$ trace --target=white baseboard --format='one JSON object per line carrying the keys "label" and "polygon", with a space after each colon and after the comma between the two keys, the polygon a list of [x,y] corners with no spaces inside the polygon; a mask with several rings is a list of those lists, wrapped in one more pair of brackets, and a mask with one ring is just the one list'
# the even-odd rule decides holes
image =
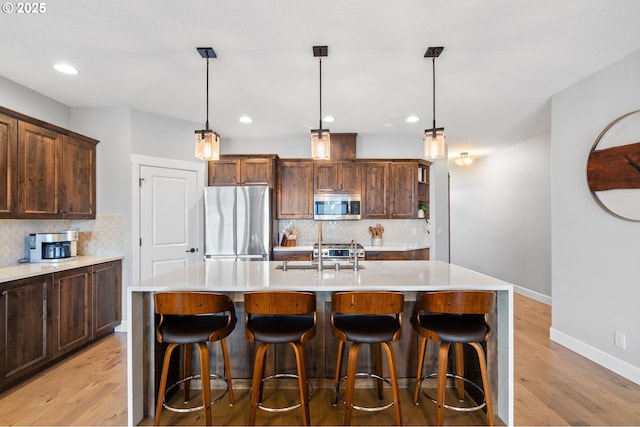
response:
{"label": "white baseboard", "polygon": [[549,296],[515,285],[514,286],[514,291],[517,293],[525,296],[547,305],[552,305],[552,298]]}
{"label": "white baseboard", "polygon": [[550,330],[550,339],[555,342],[604,367],[614,372],[635,383],[640,385],[640,368],[614,357],[592,346],[563,333],[551,327]]}
{"label": "white baseboard", "polygon": [[116,326],[116,327],[114,330],[114,332],[124,332],[124,333],[128,332],[128,321],[126,320],[122,320],[120,324],[121,325]]}

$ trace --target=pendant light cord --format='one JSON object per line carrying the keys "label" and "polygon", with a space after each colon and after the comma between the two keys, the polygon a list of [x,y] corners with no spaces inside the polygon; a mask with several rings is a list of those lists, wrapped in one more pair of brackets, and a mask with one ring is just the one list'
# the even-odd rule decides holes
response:
{"label": "pendant light cord", "polygon": [[435,88],[436,90],[435,81],[435,57],[432,58],[432,62],[433,90],[433,136],[435,139],[436,135],[436,123],[435,108],[436,104],[435,97]]}
{"label": "pendant light cord", "polygon": [[319,96],[319,138],[322,138],[322,58],[320,55],[319,60]]}
{"label": "pendant light cord", "polygon": [[206,122],[206,130],[209,130],[209,78],[209,58],[207,55],[206,62],[207,66],[206,67],[206,71],[207,75],[206,78],[206,115],[207,113]]}

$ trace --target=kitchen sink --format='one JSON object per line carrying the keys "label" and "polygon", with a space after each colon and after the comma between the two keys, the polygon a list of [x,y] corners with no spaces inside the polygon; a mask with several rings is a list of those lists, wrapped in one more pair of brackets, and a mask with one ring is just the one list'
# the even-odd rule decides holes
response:
{"label": "kitchen sink", "polygon": [[[317,270],[317,264],[307,263],[291,263],[286,261],[274,267],[277,270]],[[323,271],[332,271],[349,270],[353,270],[353,264],[348,263],[323,263]],[[358,270],[364,269],[364,266],[358,265]]]}

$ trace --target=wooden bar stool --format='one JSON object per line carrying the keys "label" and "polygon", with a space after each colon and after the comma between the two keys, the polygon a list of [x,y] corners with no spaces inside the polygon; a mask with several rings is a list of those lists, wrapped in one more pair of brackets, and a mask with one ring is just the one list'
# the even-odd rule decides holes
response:
{"label": "wooden bar stool", "polygon": [[[226,295],[204,292],[162,292],[154,294],[155,312],[161,316],[156,332],[158,342],[169,344],[165,352],[157,401],[155,420],[155,425],[159,425],[163,406],[169,410],[177,412],[191,412],[203,409],[206,426],[211,424],[211,405],[219,400],[228,392],[230,404],[233,405],[234,400],[229,360],[225,338],[234,330],[236,318],[233,302]],[[184,388],[184,403],[190,401],[190,381],[199,378],[202,384],[202,406],[176,409],[165,402],[165,394],[182,383]],[[171,356],[174,350],[180,346],[184,348],[183,359],[183,378],[167,389],[167,379]],[[208,342],[220,341],[224,360],[225,376],[210,374]],[[210,378],[226,381],[226,389],[213,403],[211,400]],[[197,345],[199,351],[200,367],[200,375],[191,375],[191,349],[193,344]]]}
{"label": "wooden bar stool", "polygon": [[[418,404],[420,390],[437,405],[436,418],[436,425],[442,425],[445,408],[460,411],[468,411],[480,409],[486,406],[489,425],[494,425],[487,371],[486,357],[481,343],[487,341],[491,330],[486,320],[486,314],[492,313],[495,302],[495,293],[486,291],[444,291],[424,293],[416,303],[412,324],[420,336],[419,356],[414,394],[414,403]],[[446,378],[455,378],[459,403],[465,401],[465,384],[477,389],[484,398],[484,402],[465,407],[446,404],[445,400]],[[474,348],[477,353],[483,385],[482,389],[464,376],[464,360],[463,347],[465,343]],[[422,376],[422,368],[428,339],[439,343],[437,372]],[[422,387],[424,379],[437,377],[436,398],[429,396]],[[447,373],[450,344],[454,344],[456,373]]]}
{"label": "wooden bar stool", "polygon": [[[310,387],[307,380],[305,359],[304,344],[315,335],[316,321],[316,298],[314,293],[306,292],[281,292],[251,292],[245,293],[246,333],[249,342],[257,342],[250,400],[250,406],[249,425],[255,425],[256,416],[258,408],[268,412],[278,412],[287,411],[302,407],[303,425],[310,425],[309,405]],[[276,408],[267,406],[262,404],[262,394],[264,381],[283,377],[297,378],[300,396],[300,403],[289,406]],[[296,360],[297,374],[278,373],[264,378],[266,352],[272,344],[289,344],[294,352]]]}
{"label": "wooden bar stool", "polygon": [[[401,293],[381,291],[383,292],[337,292],[332,295],[332,310],[330,319],[333,335],[339,340],[335,381],[335,391],[333,403],[335,406],[339,397],[346,405],[345,424],[350,426],[353,410],[376,411],[383,410],[395,405],[396,425],[402,425],[402,419],[394,353],[390,342],[396,342],[401,338],[402,330],[402,316],[404,297]],[[355,380],[357,376],[368,376],[376,379],[379,399],[383,398],[383,382],[390,384],[392,389],[393,399],[389,404],[372,407],[367,407],[354,404]],[[357,357],[361,344],[370,344],[374,346],[375,368],[375,373],[357,373]],[[341,377],[342,360],[345,342],[351,343],[348,355],[348,365],[346,377]],[[381,348],[385,349],[391,379],[382,378],[381,359]],[[343,400],[339,395],[340,383],[346,379],[346,396]]]}

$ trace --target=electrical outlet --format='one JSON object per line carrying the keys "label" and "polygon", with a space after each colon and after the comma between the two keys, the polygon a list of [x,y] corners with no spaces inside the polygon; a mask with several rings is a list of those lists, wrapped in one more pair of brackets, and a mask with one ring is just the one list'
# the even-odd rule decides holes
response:
{"label": "electrical outlet", "polygon": [[620,332],[615,331],[614,336],[614,344],[618,347],[624,349],[626,349],[626,335]]}

